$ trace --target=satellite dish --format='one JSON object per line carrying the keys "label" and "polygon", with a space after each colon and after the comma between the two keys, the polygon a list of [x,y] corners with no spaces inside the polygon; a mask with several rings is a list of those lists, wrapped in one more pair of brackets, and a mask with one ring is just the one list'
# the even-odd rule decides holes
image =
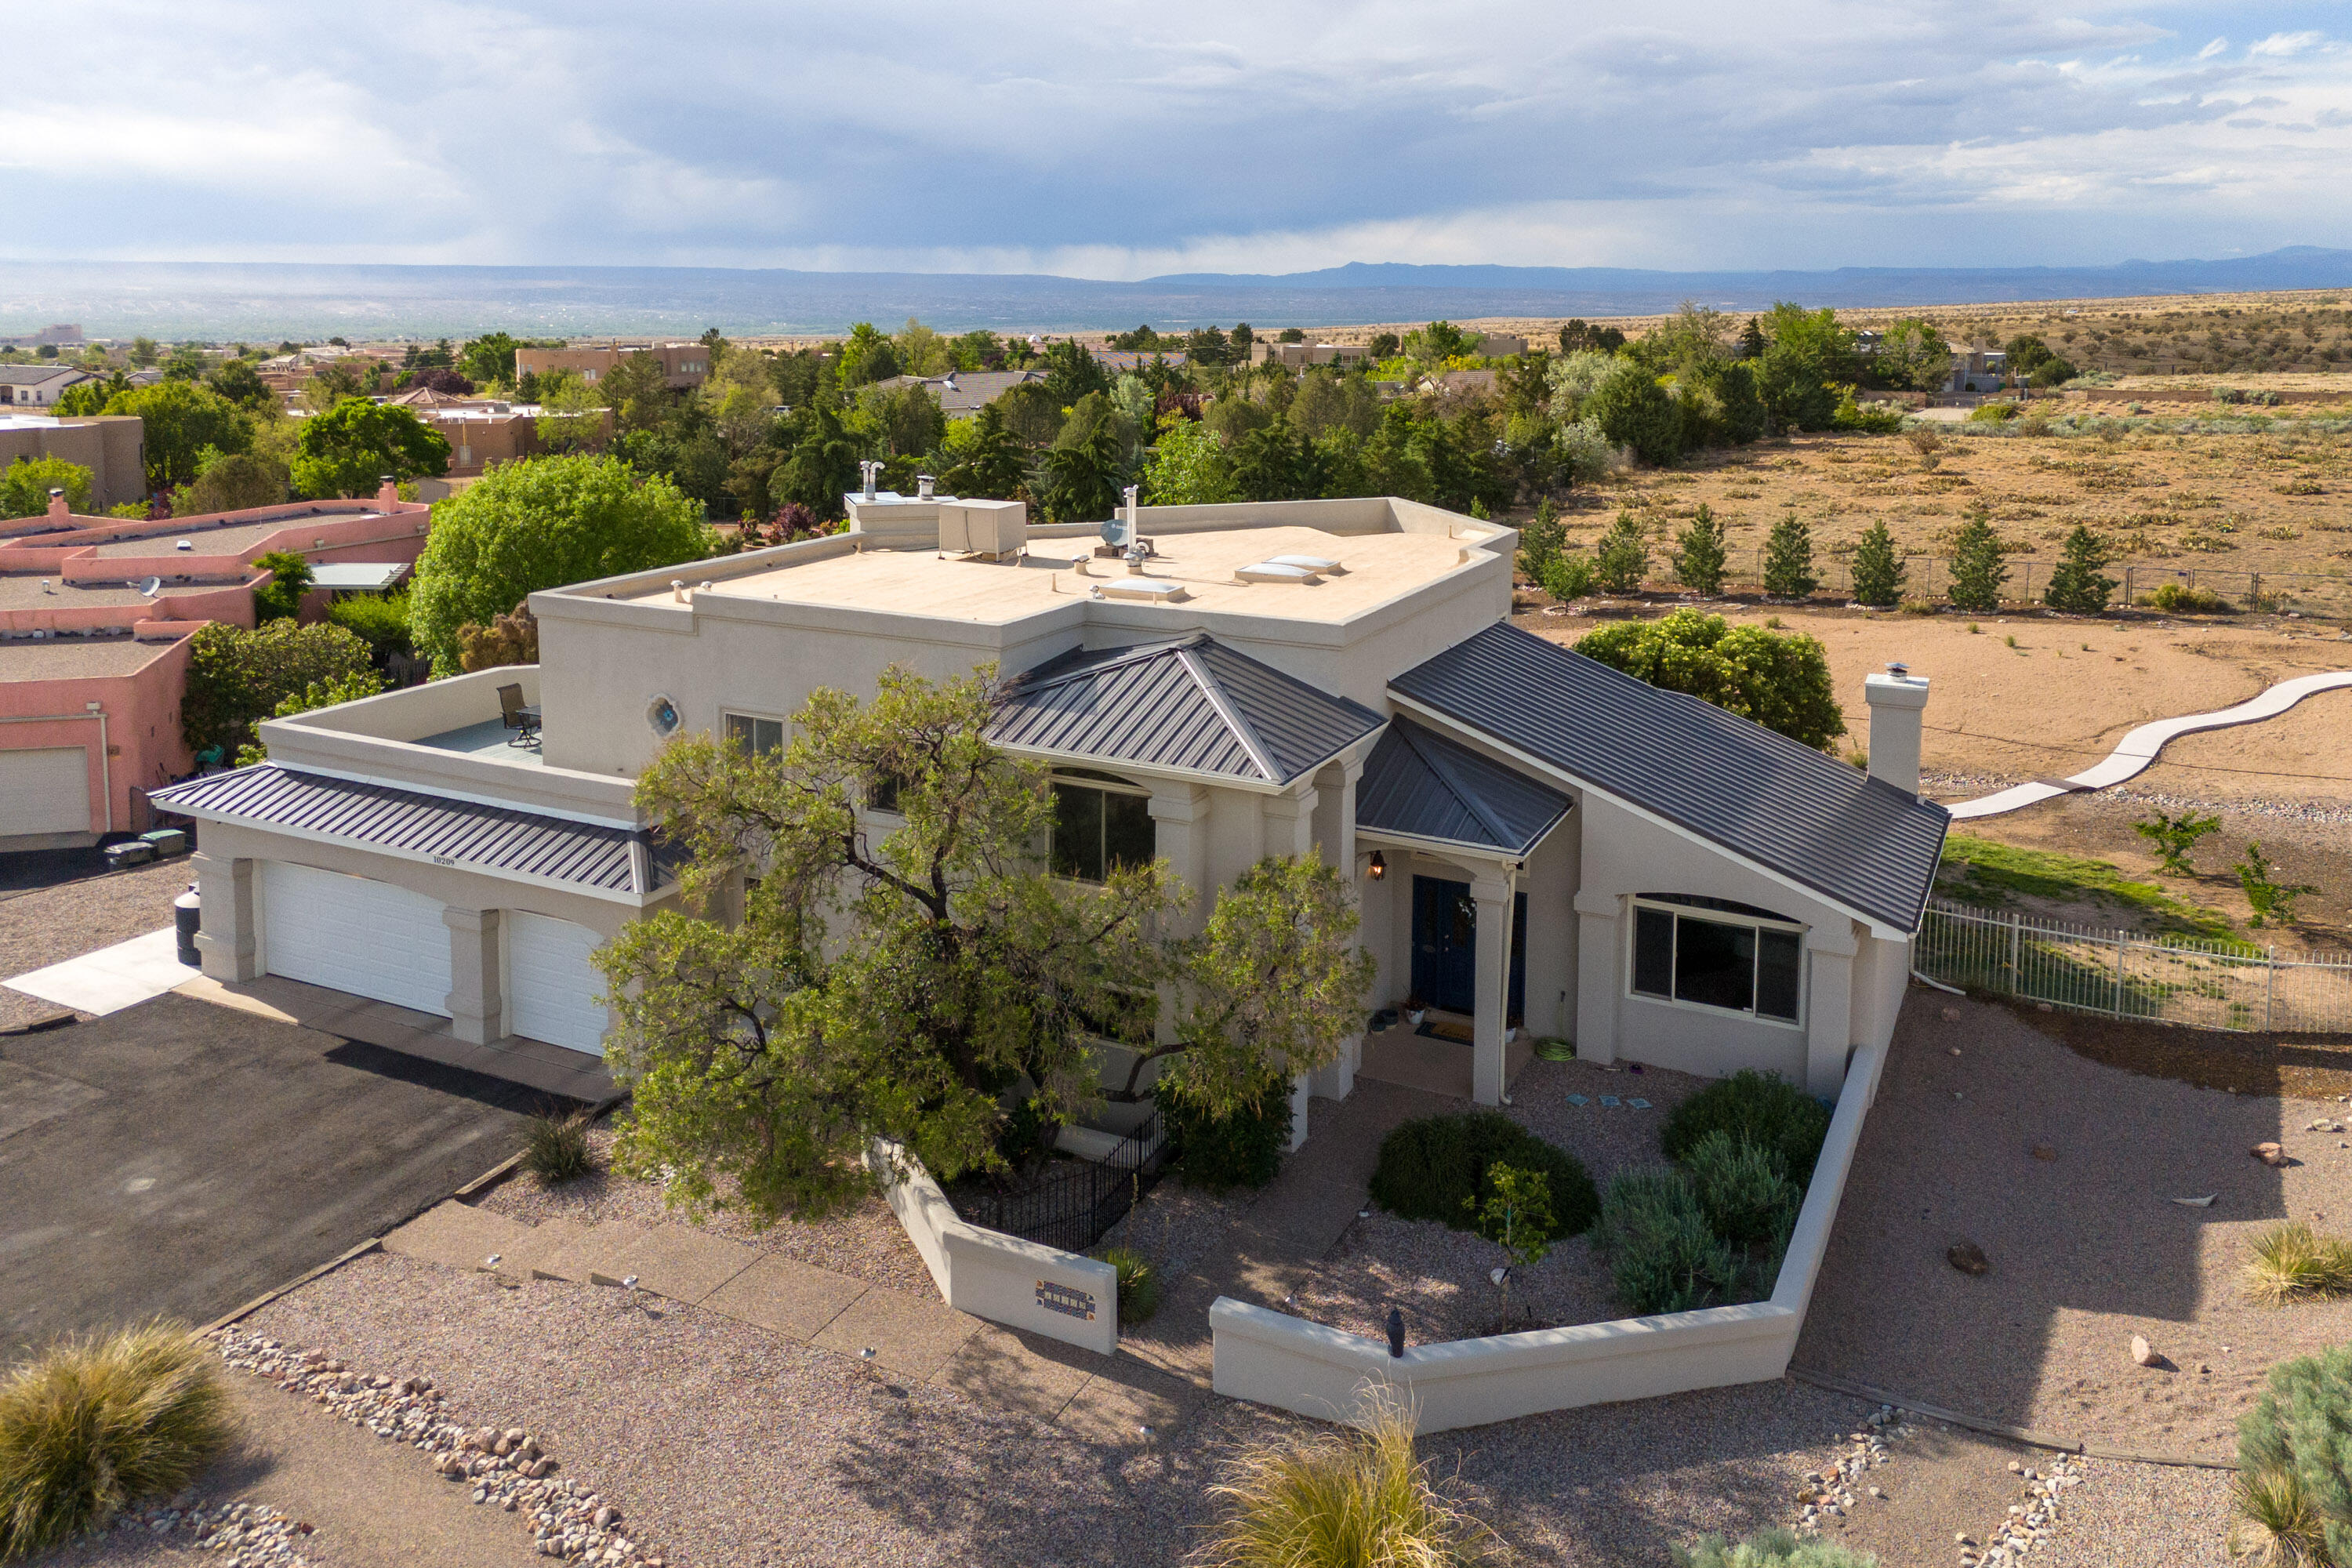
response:
{"label": "satellite dish", "polygon": [[158,595],[162,583],[160,576],[149,576],[135,585],[136,591],[143,596],[152,599]]}

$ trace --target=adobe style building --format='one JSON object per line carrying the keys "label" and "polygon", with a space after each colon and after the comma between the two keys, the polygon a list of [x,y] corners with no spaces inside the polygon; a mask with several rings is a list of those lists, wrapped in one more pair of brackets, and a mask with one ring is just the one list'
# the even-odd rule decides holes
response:
{"label": "adobe style building", "polygon": [[574,373],[593,385],[626,357],[650,353],[662,363],[666,384],[676,391],[699,386],[707,380],[710,371],[709,350],[698,342],[631,345],[611,344],[603,347],[522,348],[517,351],[516,376],[527,374],[544,375],[560,370]]}
{"label": "adobe style building", "polygon": [[[273,974],[394,1005],[475,1045],[597,1051],[606,1026],[590,952],[629,921],[677,898],[676,860],[633,800],[636,778],[672,737],[702,731],[772,749],[816,689],[867,694],[893,663],[941,680],[992,665],[1007,679],[996,739],[1050,772],[1056,801],[1053,864],[1079,879],[1125,860],[1161,856],[1202,899],[1266,856],[1319,851],[1356,886],[1379,978],[1366,1007],[1411,1003],[1468,1038],[1429,1039],[1406,1024],[1360,1039],[1297,1091],[1342,1095],[1387,1052],[1440,1053],[1479,1102],[1496,1103],[1534,1035],[1569,1037],[1587,1059],[1643,1061],[1710,1075],[1761,1067],[1833,1096],[1855,1046],[1887,1039],[1949,817],[1915,795],[1922,680],[1873,678],[1872,775],[1693,699],[1656,689],[1510,625],[1515,531],[1395,498],[1139,510],[1128,559],[1086,525],[1029,526],[1019,504],[879,495],[852,498],[848,533],[533,595],[542,662],[462,677],[266,724],[267,764],[173,786],[157,796],[200,821],[205,972],[229,984]],[[500,686],[539,711],[535,738],[501,720]]]}
{"label": "adobe style building", "polygon": [[155,522],[70,515],[58,496],[47,516],[0,522],[0,851],[81,846],[153,826],[149,795],[194,765],[181,733],[180,705],[193,633],[210,621],[254,626],[253,591],[271,579],[252,563],[270,551],[298,551],[315,564],[413,562],[425,542],[430,508],[381,495],[374,500],[308,501]]}
{"label": "adobe style building", "polygon": [[[30,461],[54,456],[90,469],[93,482],[89,504],[101,510],[144,499],[148,493],[143,463],[143,420],[128,415],[63,418],[21,411],[0,410],[0,469],[22,458]],[[11,525],[0,522],[0,531]]]}

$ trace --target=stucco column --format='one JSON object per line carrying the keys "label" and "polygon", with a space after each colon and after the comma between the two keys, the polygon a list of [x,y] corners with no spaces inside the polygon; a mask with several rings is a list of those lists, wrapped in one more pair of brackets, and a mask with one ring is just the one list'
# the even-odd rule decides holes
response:
{"label": "stucco column", "polygon": [[1172,871],[1194,897],[1192,919],[1204,919],[1207,907],[1213,901],[1211,889],[1205,886],[1209,806],[1207,790],[1194,784],[1167,784],[1156,788],[1147,805],[1154,823],[1155,855],[1168,861]]}
{"label": "stucco column", "polygon": [[217,858],[199,851],[192,856],[202,905],[200,931],[196,940],[203,973],[218,982],[251,981],[258,973],[258,950],[253,883],[256,862],[250,858]]}
{"label": "stucco column", "polygon": [[487,1044],[503,1037],[500,978],[500,910],[476,910],[449,906],[443,910],[443,921],[450,930],[452,988],[446,999],[455,1037],[469,1043]]}
{"label": "stucco column", "polygon": [[[1327,862],[1348,880],[1360,908],[1367,887],[1356,867],[1355,819],[1357,784],[1364,767],[1361,759],[1345,759],[1326,766],[1317,774],[1318,802],[1317,842]],[[1313,1093],[1338,1100],[1351,1093],[1356,1073],[1360,1065],[1364,1037],[1360,1031],[1342,1041],[1336,1059],[1312,1075]],[[1360,952],[1364,946],[1360,923],[1355,946]],[[1368,1009],[1370,997],[1359,998]]]}
{"label": "stucco column", "polygon": [[1314,816],[1320,795],[1313,786],[1306,786],[1292,795],[1264,797],[1261,804],[1263,817],[1263,854],[1267,858],[1305,856],[1315,844]]}
{"label": "stucco column", "polygon": [[1475,907],[1477,1003],[1474,1017],[1474,1102],[1499,1107],[1504,1091],[1506,1070],[1505,1037],[1507,1030],[1508,933],[1511,884],[1507,877],[1483,871],[1470,884]]}
{"label": "stucco column", "polygon": [[1601,893],[1579,891],[1573,904],[1578,919],[1577,1000],[1575,1044],[1578,1058],[1606,1066],[1617,1060],[1617,1027],[1619,995],[1623,984],[1619,971],[1622,951],[1621,899]]}
{"label": "stucco column", "polygon": [[1853,971],[1857,944],[1851,930],[1842,924],[1809,927],[1805,939],[1807,973],[1805,979],[1807,1052],[1806,1089],[1817,1097],[1835,1097],[1843,1084],[1851,1038]]}

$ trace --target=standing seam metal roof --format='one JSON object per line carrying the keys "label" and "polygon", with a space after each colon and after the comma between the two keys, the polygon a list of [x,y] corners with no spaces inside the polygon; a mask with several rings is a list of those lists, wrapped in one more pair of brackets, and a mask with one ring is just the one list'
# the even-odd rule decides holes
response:
{"label": "standing seam metal roof", "polygon": [[[673,878],[686,858],[647,832],[573,821],[522,810],[451,799],[383,784],[309,774],[265,763],[175,784],[151,793],[151,800],[177,811],[299,829],[372,845],[442,857],[479,868],[509,870],[602,891],[645,896]],[[651,885],[640,885],[633,866],[632,843],[644,843]]]}
{"label": "standing seam metal roof", "polygon": [[997,743],[1096,761],[1175,768],[1285,786],[1381,726],[1383,717],[1360,703],[1331,696],[1201,633],[1176,641],[1099,651],[1076,650],[1050,660],[1010,682],[991,735]]}
{"label": "standing seam metal roof", "polygon": [[1510,855],[1526,855],[1567,814],[1572,804],[1568,795],[1449,740],[1404,716],[1393,718],[1369,758],[1356,794],[1357,828],[1486,847]]}
{"label": "standing seam metal roof", "polygon": [[1507,624],[1496,624],[1391,680],[1391,691],[1571,774],[1872,918],[1909,931],[1917,930],[1951,817],[1946,810],[1697,698],[1662,689]]}

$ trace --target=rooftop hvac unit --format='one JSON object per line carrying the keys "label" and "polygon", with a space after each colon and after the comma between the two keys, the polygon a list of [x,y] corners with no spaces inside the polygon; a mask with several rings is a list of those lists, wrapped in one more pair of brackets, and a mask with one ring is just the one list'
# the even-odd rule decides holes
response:
{"label": "rooftop hvac unit", "polygon": [[975,553],[1001,558],[1018,553],[1026,543],[1026,508],[1024,502],[976,500],[941,502],[938,508],[939,548],[942,553]]}

